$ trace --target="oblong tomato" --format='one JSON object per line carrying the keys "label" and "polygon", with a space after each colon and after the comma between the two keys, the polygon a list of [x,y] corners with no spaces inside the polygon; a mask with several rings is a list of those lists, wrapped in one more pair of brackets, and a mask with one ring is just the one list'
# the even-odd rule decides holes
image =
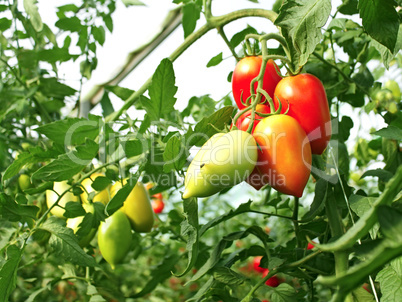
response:
{"label": "oblong tomato", "polygon": [[[239,130],[246,131],[248,130],[249,125],[251,121],[252,109],[250,109],[244,113],[238,118],[236,122],[236,126]],[[264,104],[258,104],[256,107],[256,111],[252,132],[253,133],[257,124],[265,117],[263,117],[257,114],[260,113],[270,113],[270,107]]]}
{"label": "oblong tomato", "polygon": [[[259,75],[262,63],[262,56],[250,56],[242,59],[238,62],[234,70],[232,78],[232,90],[235,102],[240,110],[246,107],[244,104],[250,96],[251,81]],[[267,62],[263,80],[263,89],[268,93],[271,98],[274,98],[274,93],[276,85],[282,78],[279,73],[279,69],[275,62],[271,59]],[[258,81],[253,85],[255,90],[258,85]],[[262,102],[266,101],[265,100],[264,96],[261,101]]]}
{"label": "oblong tomato", "polygon": [[[259,147],[258,152],[258,161],[256,167],[262,178],[258,181],[269,185],[280,192],[298,197],[301,197],[305,186],[309,178],[311,168],[312,156],[310,144],[306,134],[297,121],[290,116],[281,114],[267,117],[258,124],[253,135]],[[250,184],[250,177],[247,182]]]}
{"label": "oblong tomato", "polygon": [[329,142],[331,137],[332,131],[331,127],[329,107],[324,86],[318,78],[310,74],[301,74],[283,78],[277,85],[274,92],[276,97],[273,101],[277,107],[278,103],[278,97],[282,104],[282,113],[288,110],[287,115],[295,118],[299,123],[307,134],[310,141],[312,154],[322,154]]}

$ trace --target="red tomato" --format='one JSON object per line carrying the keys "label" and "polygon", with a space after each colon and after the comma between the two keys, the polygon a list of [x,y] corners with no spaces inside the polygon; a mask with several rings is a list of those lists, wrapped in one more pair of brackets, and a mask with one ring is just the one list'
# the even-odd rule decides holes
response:
{"label": "red tomato", "polygon": [[[242,59],[238,62],[234,70],[232,78],[232,90],[235,101],[239,109],[245,108],[246,106],[242,104],[242,99],[244,104],[250,96],[250,85],[252,80],[257,77],[260,71],[262,60],[262,56],[250,56]],[[279,71],[278,67],[273,60],[268,60],[265,71],[263,79],[263,88],[269,95],[272,99],[274,96],[274,91],[277,84],[282,78]],[[257,87],[258,83],[257,82],[253,85],[255,90]],[[263,97],[261,103],[266,99]]]}
{"label": "red tomato", "polygon": [[[277,276],[274,276],[270,278],[265,282],[266,285],[271,287],[275,287],[279,286],[280,282]],[[270,272],[269,271],[267,268],[263,273],[263,277],[268,276],[266,275]]]}
{"label": "red tomato", "polygon": [[[251,109],[244,113],[238,118],[236,122],[236,126],[239,130],[246,131],[248,130],[249,125],[251,121],[251,117],[252,111]],[[263,117],[257,114],[258,112],[263,113],[270,113],[270,111],[269,106],[268,106],[264,104],[258,104],[256,107],[256,113],[253,125],[252,132],[253,133],[255,128],[259,122],[263,119]]]}
{"label": "red tomato", "polygon": [[289,109],[287,115],[294,117],[300,124],[308,136],[311,146],[312,154],[322,154],[328,144],[332,134],[329,108],[325,90],[323,85],[319,79],[310,74],[300,74],[295,76],[283,78],[276,87],[274,92],[276,97],[274,101],[277,109],[278,101],[278,97],[282,104],[282,113]]}
{"label": "red tomato", "polygon": [[280,192],[298,197],[301,197],[305,186],[309,178],[311,167],[312,157],[310,144],[306,134],[297,121],[293,118],[287,115],[280,114],[268,117],[262,120],[257,126],[253,135],[258,145],[258,161],[255,169],[259,172],[261,176],[260,180],[256,184],[264,183],[269,185]]}
{"label": "red tomato", "polygon": [[164,208],[165,204],[164,206],[163,196],[162,193],[158,193],[154,195],[153,194],[151,202],[152,206],[152,207],[155,213],[158,214],[162,212]]}
{"label": "red tomato", "polygon": [[263,272],[267,269],[265,268],[260,267],[260,262],[262,258],[262,256],[256,256],[255,258],[254,256],[253,263],[253,267],[256,272]]}
{"label": "red tomato", "polygon": [[307,250],[310,250],[314,248],[314,245],[313,244],[309,242],[307,246]]}

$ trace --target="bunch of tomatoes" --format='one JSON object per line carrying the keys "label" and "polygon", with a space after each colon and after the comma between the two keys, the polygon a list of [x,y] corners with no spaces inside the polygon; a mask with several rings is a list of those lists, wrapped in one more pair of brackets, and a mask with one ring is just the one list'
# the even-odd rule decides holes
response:
{"label": "bunch of tomatoes", "polygon": [[[258,190],[267,185],[282,193],[297,197],[301,197],[310,175],[312,162],[312,154],[322,154],[328,145],[332,133],[329,107],[324,87],[320,80],[311,74],[304,74],[282,77],[278,67],[273,60],[265,60],[267,66],[262,66],[264,61],[261,56],[247,56],[239,61],[234,70],[232,80],[232,90],[235,101],[240,111],[234,119],[231,130],[228,134],[219,133],[211,137],[195,156],[187,172],[183,198],[196,197],[204,197],[214,194],[226,187],[245,181]],[[213,183],[214,176],[221,181]],[[249,150],[255,145],[255,153]],[[223,175],[228,180],[224,184]],[[227,144],[229,138],[233,139]],[[251,166],[246,164],[252,162]]]}
{"label": "bunch of tomatoes", "polygon": [[[97,232],[97,236],[99,249],[103,257],[111,266],[114,270],[116,264],[122,263],[130,248],[132,236],[132,231],[140,233],[150,232],[154,225],[155,216],[154,213],[161,213],[164,207],[163,194],[158,193],[149,198],[148,190],[152,188],[152,184],[145,185],[140,182],[137,182],[120,209],[100,223],[98,229],[93,228],[88,232],[82,231],[81,226],[83,221],[88,215],[80,216],[73,218],[68,218],[65,225],[71,229],[78,235],[80,247],[85,247],[91,242]],[[79,197],[68,191],[70,186],[67,182],[55,182],[52,190],[47,190],[46,195],[47,206],[51,209],[51,214],[61,218],[65,218],[65,207],[68,202],[82,202],[82,206],[87,213],[95,213],[95,203],[101,203],[106,206],[109,202],[125,184],[128,180],[114,182],[114,184],[98,192],[92,186],[93,182],[99,177],[106,177],[101,173],[94,173],[90,177],[83,180],[81,186],[83,190]],[[63,192],[58,204],[60,206],[53,206]]]}

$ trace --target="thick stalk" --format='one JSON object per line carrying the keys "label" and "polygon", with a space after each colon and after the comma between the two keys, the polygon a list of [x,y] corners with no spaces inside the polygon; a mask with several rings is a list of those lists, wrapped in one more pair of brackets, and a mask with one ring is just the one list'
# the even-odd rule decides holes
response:
{"label": "thick stalk", "polygon": [[[193,44],[200,38],[211,30],[215,28],[221,27],[229,23],[242,18],[249,17],[260,17],[268,19],[274,22],[277,16],[275,12],[267,10],[259,9],[246,9],[233,12],[222,16],[216,17],[211,17],[206,24],[197,31],[188,36],[184,41],[168,58],[173,62],[188,48]],[[106,122],[116,121],[123,113],[135,103],[142,94],[146,92],[153,78],[149,78],[142,86],[127,99],[122,107],[117,111],[113,113],[106,117]]]}

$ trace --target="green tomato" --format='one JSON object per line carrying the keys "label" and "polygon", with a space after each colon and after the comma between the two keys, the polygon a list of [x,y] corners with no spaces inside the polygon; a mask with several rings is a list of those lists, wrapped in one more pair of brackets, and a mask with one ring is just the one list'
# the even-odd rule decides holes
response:
{"label": "green tomato", "polygon": [[222,188],[217,187],[206,181],[203,177],[201,171],[201,167],[205,162],[202,160],[210,158],[210,153],[215,143],[218,139],[224,135],[224,133],[217,133],[210,138],[199,150],[190,164],[187,170],[184,183],[185,187],[185,190],[183,194],[183,198],[186,199],[192,197],[205,197],[210,196],[222,190]]}
{"label": "green tomato", "polygon": [[385,88],[391,91],[393,96],[396,100],[400,100],[401,98],[401,91],[399,86],[396,81],[392,80],[388,80],[384,85],[384,89]]}
{"label": "green tomato", "polygon": [[21,174],[18,179],[18,183],[21,190],[24,191],[30,188],[32,188],[32,184],[30,180],[30,177],[26,174]]}
{"label": "green tomato", "polygon": [[[131,224],[133,230],[137,232],[150,232],[154,224],[154,213],[148,193],[145,187],[142,183],[138,181],[135,186],[126,199],[121,210],[122,212],[126,214]],[[110,188],[112,198],[122,186],[121,182],[117,182]],[[124,184],[125,184],[127,180],[124,180]]]}
{"label": "green tomato", "polygon": [[118,210],[113,214],[100,224],[98,231],[98,243],[100,251],[104,259],[111,265],[112,269],[115,269],[116,264],[118,264],[122,262],[129,251],[132,239],[131,229],[130,222],[125,214],[120,210]]}
{"label": "green tomato", "polygon": [[[57,200],[59,196],[58,194],[61,194],[70,187],[66,180],[61,182],[54,182],[53,189],[55,191],[49,190],[46,191],[46,200],[48,208],[50,208]],[[75,202],[79,202],[79,197],[74,195],[74,194],[70,192],[70,191],[63,195],[58,204],[60,206],[56,206],[52,208],[51,213],[52,214],[61,218],[65,218],[64,215],[65,210],[63,209],[66,205],[67,203],[71,201]]]}
{"label": "green tomato", "polygon": [[243,181],[250,175],[254,168],[257,161],[257,146],[255,140],[252,135],[244,131],[238,130],[234,130],[224,134],[220,133],[215,135],[203,146],[190,165],[186,175],[185,184],[185,190],[183,194],[183,198],[198,197],[204,197],[209,196],[218,192],[224,188],[230,187]]}

